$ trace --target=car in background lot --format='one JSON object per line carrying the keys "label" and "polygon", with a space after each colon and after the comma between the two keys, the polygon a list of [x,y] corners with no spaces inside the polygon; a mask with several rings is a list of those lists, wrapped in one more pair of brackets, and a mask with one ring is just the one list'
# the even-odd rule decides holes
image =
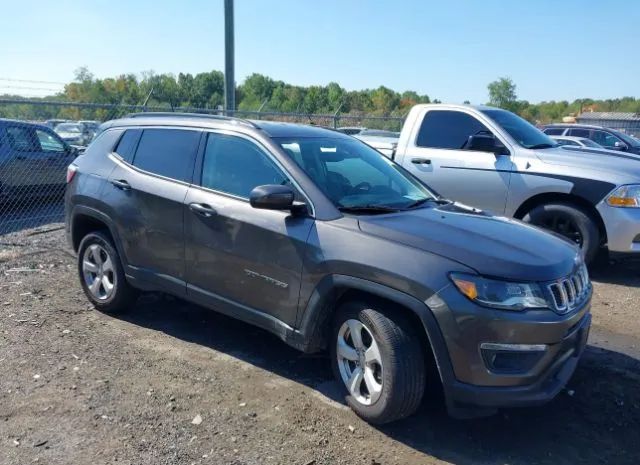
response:
{"label": "car in background lot", "polygon": [[77,122],[66,122],[60,124],[55,127],[55,132],[66,142],[71,145],[83,147],[88,145],[93,138],[94,134],[85,124]]}
{"label": "car in background lot", "polygon": [[69,122],[69,120],[63,119],[51,119],[44,121],[44,123],[43,124],[51,129],[55,129],[57,125],[61,124],[62,123]]}
{"label": "car in background lot", "polygon": [[[561,147],[548,136],[518,116],[505,110],[485,106],[426,104],[413,107],[404,124],[394,159],[417,177],[446,197],[508,217],[512,217],[554,231],[580,246],[587,262],[593,261],[601,246],[606,245],[610,253],[640,256],[640,157],[632,154],[602,150]],[[579,151],[579,157],[571,151]]]}
{"label": "car in background lot", "polygon": [[[389,158],[393,158],[398,142],[399,137],[394,135],[381,135],[385,133],[394,134],[389,131],[388,131],[368,131],[352,136],[364,142]],[[374,132],[373,136],[369,133]]]}
{"label": "car in background lot", "polygon": [[587,125],[572,123],[566,123],[564,124],[551,124],[543,127],[543,132],[550,136],[569,136],[590,139],[606,149],[636,154],[640,154],[640,140],[616,130],[599,126]]}
{"label": "car in background lot", "polygon": [[94,138],[97,133],[101,122],[96,120],[81,120],[77,123],[83,124],[87,129],[91,135],[91,140]]}
{"label": "car in background lot", "polygon": [[553,140],[557,142],[561,146],[566,146],[577,147],[590,148],[603,149],[603,147],[590,139],[582,137],[566,136],[550,136]]}
{"label": "car in background lot", "polygon": [[578,248],[557,236],[505,218],[492,216],[441,198],[391,160],[352,137],[319,127],[198,115],[155,115],[148,113],[106,123],[101,133],[69,168],[66,196],[66,229],[70,244],[78,255],[78,278],[88,299],[100,310],[114,313],[132,305],[139,290],[161,290],[266,329],[305,353],[329,349],[332,368],[348,404],[360,417],[377,424],[404,418],[418,409],[430,383],[440,381],[450,413],[457,416],[487,415],[502,407],[536,404],[553,399],[567,383],[585,346],[591,321],[590,306],[592,287]]}
{"label": "car in background lot", "polygon": [[47,195],[61,192],[60,188],[64,187],[67,166],[75,159],[79,152],[64,142],[56,133],[46,126],[12,120],[0,119],[0,200],[33,195]]}
{"label": "car in background lot", "polygon": [[337,131],[343,133],[343,134],[352,135],[360,134],[361,132],[366,130],[368,128],[362,127],[340,127],[336,129]]}

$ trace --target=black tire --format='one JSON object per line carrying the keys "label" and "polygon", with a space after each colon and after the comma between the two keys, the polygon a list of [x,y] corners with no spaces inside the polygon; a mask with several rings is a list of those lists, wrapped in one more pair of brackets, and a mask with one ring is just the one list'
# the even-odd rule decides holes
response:
{"label": "black tire", "polygon": [[[127,282],[122,266],[119,255],[109,236],[103,232],[96,231],[88,234],[82,239],[78,251],[78,272],[81,285],[87,297],[96,309],[102,312],[111,314],[121,312],[130,308],[135,302],[138,296],[138,291]],[[102,299],[96,298],[89,288],[83,267],[83,262],[87,249],[94,245],[98,245],[107,255],[111,259],[112,271],[113,292],[109,295]]]}
{"label": "black tire", "polygon": [[[414,413],[420,406],[425,389],[425,361],[422,347],[418,337],[414,334],[408,321],[402,316],[390,311],[375,303],[372,304],[360,301],[352,301],[344,304],[337,311],[331,333],[331,356],[333,372],[345,395],[345,400],[355,413],[368,422],[375,424],[383,424],[406,417]],[[369,405],[359,402],[350,392],[341,376],[337,350],[340,328],[349,320],[359,320],[371,334],[379,349],[382,365],[380,376],[382,388],[377,400]]]}
{"label": "black tire", "polygon": [[[536,206],[523,217],[523,221],[546,229],[550,229],[559,234],[564,235],[565,230],[554,229],[551,225],[553,222],[554,218],[559,218],[570,223],[579,235],[580,241],[580,245],[585,262],[588,264],[592,262],[596,256],[600,248],[601,240],[599,229],[595,220],[589,213],[579,206],[569,203],[552,203]],[[577,237],[575,233],[570,239]]]}

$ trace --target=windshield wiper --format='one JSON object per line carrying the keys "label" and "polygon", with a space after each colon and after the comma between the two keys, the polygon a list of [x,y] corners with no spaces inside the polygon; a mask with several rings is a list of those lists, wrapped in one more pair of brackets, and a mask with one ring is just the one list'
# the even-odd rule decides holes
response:
{"label": "windshield wiper", "polygon": [[416,201],[412,203],[405,207],[403,208],[407,210],[416,208],[428,202],[439,203],[437,204],[448,203],[451,202],[448,200],[435,198],[433,197],[428,197]]}
{"label": "windshield wiper", "polygon": [[541,144],[536,144],[527,148],[531,149],[538,149],[553,148],[558,146],[558,144],[540,143]]}
{"label": "windshield wiper", "polygon": [[400,211],[400,209],[382,205],[361,205],[357,206],[338,206],[338,210],[342,212],[351,213],[387,213],[396,212]]}

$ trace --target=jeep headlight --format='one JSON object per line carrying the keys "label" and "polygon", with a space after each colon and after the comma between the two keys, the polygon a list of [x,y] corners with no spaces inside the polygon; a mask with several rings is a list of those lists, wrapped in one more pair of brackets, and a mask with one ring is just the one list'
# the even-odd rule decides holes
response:
{"label": "jeep headlight", "polygon": [[455,285],[461,293],[471,300],[481,305],[494,308],[506,310],[520,311],[525,309],[542,308],[550,308],[540,285],[536,283],[521,283],[490,279],[476,275],[457,273],[452,273],[450,277]]}
{"label": "jeep headlight", "polygon": [[606,199],[607,204],[614,207],[633,208],[640,208],[640,185],[623,185],[614,190]]}

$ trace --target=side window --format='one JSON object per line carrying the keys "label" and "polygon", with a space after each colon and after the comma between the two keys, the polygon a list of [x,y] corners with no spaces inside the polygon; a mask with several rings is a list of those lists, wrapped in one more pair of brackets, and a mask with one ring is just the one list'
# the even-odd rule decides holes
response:
{"label": "side window", "polygon": [[615,142],[622,142],[618,138],[613,135],[603,131],[594,131],[592,139],[597,143],[604,147],[615,147]]}
{"label": "side window", "polygon": [[130,129],[125,131],[124,135],[121,138],[114,152],[118,154],[122,159],[129,163],[132,162],[134,153],[142,130],[138,129]]}
{"label": "side window", "polygon": [[9,144],[12,149],[21,152],[39,152],[41,149],[40,144],[33,128],[16,126],[6,128],[7,138]]}
{"label": "side window", "polygon": [[200,135],[199,131],[175,129],[145,129],[142,134],[133,161],[133,165],[145,171],[181,181],[187,181],[191,178],[189,171],[196,153]]}
{"label": "side window", "polygon": [[250,192],[257,186],[269,184],[285,184],[289,182],[287,178],[282,172],[257,145],[243,138],[225,135],[209,134],[204,155],[201,186],[245,198],[249,197]]}
{"label": "side window", "polygon": [[548,135],[562,135],[564,131],[564,128],[545,128],[543,132]]}
{"label": "side window", "polygon": [[417,139],[417,145],[421,147],[437,148],[458,150],[463,149],[466,145],[470,136],[483,133],[487,134],[491,134],[489,130],[480,122],[472,116],[462,112],[456,111],[431,110],[427,112],[422,122]]}
{"label": "side window", "polygon": [[589,138],[590,132],[588,129],[573,128],[569,130],[567,135],[576,137],[580,137]]}
{"label": "side window", "polygon": [[66,149],[62,141],[57,138],[51,134],[45,131],[36,128],[36,134],[43,152],[65,153]]}

